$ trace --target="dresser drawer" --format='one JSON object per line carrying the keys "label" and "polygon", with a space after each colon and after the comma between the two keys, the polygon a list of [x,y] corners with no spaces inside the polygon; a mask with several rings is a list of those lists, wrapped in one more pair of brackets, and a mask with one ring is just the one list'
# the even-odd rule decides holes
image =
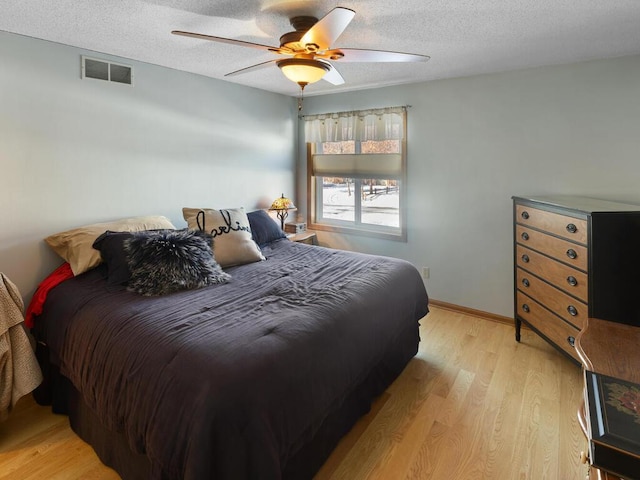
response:
{"label": "dresser drawer", "polygon": [[580,361],[573,345],[579,330],[568,324],[552,313],[547,310],[535,301],[521,292],[517,292],[517,302],[516,311],[519,316],[550,340],[572,356],[575,360]]}
{"label": "dresser drawer", "polygon": [[528,273],[520,268],[517,268],[517,288],[528,296],[534,299],[548,308],[580,330],[585,326],[588,315],[588,308],[586,304],[570,296],[535,276]]}
{"label": "dresser drawer", "polygon": [[515,221],[520,224],[525,225],[551,233],[568,239],[578,243],[587,244],[587,219],[580,219],[534,208],[529,206],[521,205],[516,205],[516,216]]}
{"label": "dresser drawer", "polygon": [[563,291],[580,299],[584,302],[588,302],[588,277],[585,273],[571,267],[558,262],[552,259],[520,245],[516,245],[516,265],[546,280]]}
{"label": "dresser drawer", "polygon": [[527,247],[555,258],[586,272],[588,267],[588,260],[587,247],[582,245],[576,244],[520,225],[516,225],[516,241],[521,244]]}

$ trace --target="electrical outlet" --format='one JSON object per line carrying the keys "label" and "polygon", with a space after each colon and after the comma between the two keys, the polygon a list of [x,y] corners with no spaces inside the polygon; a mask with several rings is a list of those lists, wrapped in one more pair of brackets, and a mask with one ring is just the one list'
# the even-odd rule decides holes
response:
{"label": "electrical outlet", "polygon": [[429,279],[430,277],[430,271],[429,267],[423,267],[422,270],[422,278],[425,279]]}

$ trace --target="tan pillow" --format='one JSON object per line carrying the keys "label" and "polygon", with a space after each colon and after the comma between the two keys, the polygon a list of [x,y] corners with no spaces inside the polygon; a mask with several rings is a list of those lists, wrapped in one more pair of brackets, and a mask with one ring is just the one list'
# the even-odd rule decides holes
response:
{"label": "tan pillow", "polygon": [[197,229],[210,233],[213,237],[213,248],[215,260],[223,267],[238,265],[260,261],[265,259],[257,244],[253,241],[249,221],[245,212],[244,208],[223,209],[219,210],[211,209],[190,208],[184,207],[183,216],[190,229]]}
{"label": "tan pillow", "polygon": [[78,275],[100,264],[101,260],[100,252],[92,246],[97,237],[106,231],[138,231],[156,229],[175,229],[174,225],[164,216],[143,216],[123,219],[111,222],[99,223],[84,226],[51,235],[45,239],[46,243],[71,266],[74,275]]}

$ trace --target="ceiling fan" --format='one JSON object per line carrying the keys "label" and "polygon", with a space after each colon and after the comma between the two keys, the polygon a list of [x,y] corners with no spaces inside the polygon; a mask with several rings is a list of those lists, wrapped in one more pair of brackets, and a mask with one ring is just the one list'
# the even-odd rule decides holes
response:
{"label": "ceiling fan", "polygon": [[339,85],[345,82],[343,77],[329,61],[344,62],[426,62],[431,57],[424,55],[376,50],[345,48],[330,48],[355,16],[355,11],[341,7],[335,7],[320,20],[311,16],[296,16],[289,20],[295,30],[280,36],[280,46],[276,47],[232,39],[176,30],[170,32],[173,34],[258,49],[271,52],[288,58],[271,60],[253,65],[224,75],[231,76],[248,72],[269,66],[274,63],[278,66],[286,77],[299,85],[303,91],[305,86],[323,79],[334,85]]}

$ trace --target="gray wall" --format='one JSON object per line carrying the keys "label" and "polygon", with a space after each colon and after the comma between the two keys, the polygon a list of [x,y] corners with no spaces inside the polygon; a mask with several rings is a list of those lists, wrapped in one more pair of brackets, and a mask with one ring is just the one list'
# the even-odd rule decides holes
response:
{"label": "gray wall", "polygon": [[[559,193],[582,195],[640,204],[640,56],[575,64],[361,91],[354,93],[305,98],[304,113],[316,113],[408,104],[412,106],[408,114],[408,243],[401,243],[358,236],[339,236],[321,232],[318,239],[327,245],[405,258],[419,267],[430,266],[432,277],[425,282],[431,298],[506,316],[512,316],[512,290],[513,280],[511,196]],[[299,153],[299,199],[306,198],[306,162],[302,144]],[[301,212],[307,206],[300,200]]]}
{"label": "gray wall", "polygon": [[[271,201],[283,192],[293,192],[295,179],[296,103],[292,98],[151,65],[107,56],[30,38],[0,32],[0,269],[14,281],[28,300],[40,280],[62,262],[42,240],[49,234],[79,225],[129,216],[152,214],[166,215],[178,226],[185,226],[181,212],[183,206],[208,206],[216,208],[243,206],[249,210]],[[134,65],[135,87],[94,80],[81,80],[81,54]]]}

